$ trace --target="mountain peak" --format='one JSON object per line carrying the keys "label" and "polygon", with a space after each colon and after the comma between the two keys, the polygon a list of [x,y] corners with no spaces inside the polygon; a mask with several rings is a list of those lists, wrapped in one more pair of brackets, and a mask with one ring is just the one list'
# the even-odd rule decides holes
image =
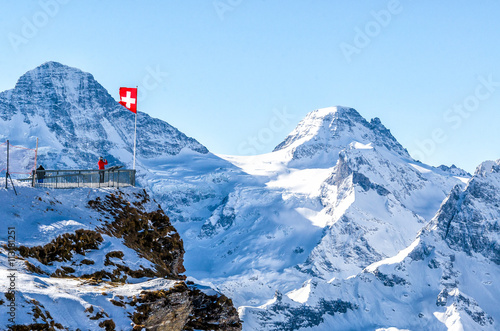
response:
{"label": "mountain peak", "polygon": [[322,158],[326,160],[336,159],[339,151],[349,146],[350,143],[357,142],[367,144],[371,143],[375,146],[383,147],[404,157],[409,159],[409,154],[397,141],[383,124],[379,118],[374,118],[369,122],[354,109],[349,107],[336,106],[314,110],[307,115],[288,136],[273,151],[290,149],[294,160],[310,158]]}
{"label": "mountain peak", "polygon": [[325,117],[331,115],[339,117],[347,116],[351,116],[360,117],[361,115],[354,109],[349,107],[339,106],[333,106],[331,107],[321,108],[313,111],[308,114],[313,115],[317,117]]}
{"label": "mountain peak", "polygon": [[30,72],[47,71],[55,72],[60,71],[72,71],[79,72],[83,74],[89,75],[89,74],[77,68],[66,65],[59,62],[53,61],[48,61],[44,63],[31,70],[30,70],[25,74],[29,74]]}
{"label": "mountain peak", "polygon": [[16,84],[15,90],[19,91],[32,93],[32,97],[47,97],[39,94],[43,90],[47,92],[55,93],[58,99],[66,99],[69,97],[73,99],[78,98],[81,93],[85,91],[92,93],[104,94],[111,98],[105,89],[94,78],[91,74],[76,68],[64,65],[58,62],[49,61],[27,72],[21,76]]}
{"label": "mountain peak", "polygon": [[498,161],[485,161],[480,164],[476,169],[475,171],[475,175],[483,177],[490,173],[500,173],[500,160],[496,160]]}
{"label": "mountain peak", "polygon": [[61,63],[53,61],[48,61],[35,68],[30,70],[20,77],[15,87],[22,87],[28,81],[33,81],[38,80],[42,78],[53,80],[63,80],[73,79],[78,76],[86,79],[94,81],[94,79],[92,75],[81,70],[76,68],[61,64]]}
{"label": "mountain peak", "polygon": [[452,164],[451,166],[441,165],[437,167],[439,169],[443,171],[451,174],[455,176],[466,177],[471,177],[471,174],[470,174],[466,171],[462,169],[457,167],[456,165]]}
{"label": "mountain peak", "polygon": [[46,69],[44,68],[69,68],[78,70],[80,69],[73,68],[55,61],[47,61],[36,68]]}

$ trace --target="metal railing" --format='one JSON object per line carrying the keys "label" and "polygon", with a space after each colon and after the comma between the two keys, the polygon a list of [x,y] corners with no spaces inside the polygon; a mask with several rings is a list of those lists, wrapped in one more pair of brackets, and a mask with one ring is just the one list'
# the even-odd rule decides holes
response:
{"label": "metal railing", "polygon": [[107,169],[105,170],[46,170],[34,172],[30,178],[20,179],[20,181],[31,182],[33,187],[44,188],[72,188],[85,187],[89,188],[112,187],[118,187],[135,186],[135,178],[136,170],[122,169],[111,170]]}

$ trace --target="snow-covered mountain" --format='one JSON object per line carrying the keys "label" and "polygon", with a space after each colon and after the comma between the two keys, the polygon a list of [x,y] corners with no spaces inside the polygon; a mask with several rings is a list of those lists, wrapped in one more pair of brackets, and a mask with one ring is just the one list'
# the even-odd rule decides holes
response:
{"label": "snow-covered mountain", "polygon": [[242,309],[249,328],[264,330],[294,330],[302,328],[309,330],[362,329],[395,328],[417,330],[498,330],[500,319],[500,247],[499,243],[500,199],[500,160],[486,162],[480,165],[464,190],[459,186],[454,188],[430,223],[421,231],[412,244],[393,257],[373,263],[354,277],[323,282],[317,279],[305,282],[303,286],[285,294],[277,293],[274,299],[260,307]]}
{"label": "snow-covered mountain", "polygon": [[[411,158],[379,120],[366,121],[352,108],[333,107],[315,111],[307,116],[274,152],[265,155],[246,157],[220,156],[239,167],[255,181],[239,182],[203,225],[191,222],[176,225],[187,242],[186,264],[194,277],[214,285],[234,299],[237,305],[263,304],[278,290],[285,292],[297,287],[295,284],[318,278],[327,281],[333,278],[345,278],[356,274],[372,263],[391,256],[409,245],[423,226],[434,216],[444,198],[455,185],[463,185],[468,178],[455,176],[448,172],[419,163]],[[211,258],[209,273],[198,257],[208,254]],[[297,150],[308,151],[297,154]]]}
{"label": "snow-covered mountain", "polygon": [[[366,268],[394,256],[411,245],[419,233],[436,214],[442,202],[452,190],[462,191],[471,176],[454,166],[431,167],[414,160],[378,118],[367,121],[354,108],[330,107],[310,112],[272,153],[254,156],[214,155],[200,144],[164,122],[140,112],[138,138],[138,181],[161,205],[184,241],[184,264],[191,280],[217,289],[234,300],[236,306],[246,306],[241,309],[245,330],[294,330],[313,325],[318,330],[336,329],[327,322],[331,317],[360,306],[359,298],[341,297],[331,289],[331,284],[346,284],[369,274]],[[36,136],[41,138],[41,153],[49,167],[93,168],[97,156],[103,154],[112,162],[131,165],[133,115],[117,103],[91,75],[50,61],[21,77],[15,89],[0,93],[0,135],[20,145]],[[367,319],[338,329],[391,326],[392,325]],[[489,243],[499,243],[493,236]],[[283,303],[275,306],[269,300]],[[381,288],[373,288],[374,293],[379,293]]]}
{"label": "snow-covered mountain", "polygon": [[[0,140],[10,139],[12,144],[34,147],[36,137],[40,138],[38,162],[44,164],[45,168],[58,169],[95,169],[99,155],[107,158],[110,163],[131,166],[133,157],[133,144],[134,114],[128,111],[114,100],[102,85],[98,83],[91,74],[54,62],[47,62],[20,77],[14,89],[0,93]],[[178,154],[183,148],[205,154],[209,151],[194,139],[188,137],[167,123],[151,117],[145,113],[138,112],[138,131],[137,155],[139,163],[152,158]]]}

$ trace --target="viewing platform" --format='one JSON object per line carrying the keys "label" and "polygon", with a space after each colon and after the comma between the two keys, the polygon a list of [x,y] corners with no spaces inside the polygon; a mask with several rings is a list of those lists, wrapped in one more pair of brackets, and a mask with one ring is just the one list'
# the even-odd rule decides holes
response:
{"label": "viewing platform", "polygon": [[71,188],[92,188],[111,187],[118,188],[122,187],[135,186],[135,180],[136,170],[116,168],[110,168],[105,170],[46,170],[35,172],[29,178],[21,179],[18,181],[27,182],[31,182],[32,187],[41,188],[54,188],[58,189]]}

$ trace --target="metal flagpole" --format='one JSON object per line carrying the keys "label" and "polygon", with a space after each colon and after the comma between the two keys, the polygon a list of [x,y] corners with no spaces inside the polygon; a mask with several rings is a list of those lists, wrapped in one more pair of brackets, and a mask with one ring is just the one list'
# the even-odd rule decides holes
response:
{"label": "metal flagpole", "polygon": [[38,144],[38,136],[36,139],[35,160],[34,165],[34,170],[32,172],[32,187],[36,186],[35,185],[35,181],[37,166],[37,162]]}
{"label": "metal flagpole", "polygon": [[37,165],[37,159],[38,147],[38,143],[39,141],[37,136],[36,140],[36,144],[35,155],[35,170]]}
{"label": "metal flagpole", "polygon": [[136,107],[135,120],[134,139],[134,150],[133,155],[133,170],[135,170],[136,158],[136,147],[137,129],[137,117],[138,107],[137,109],[138,101],[138,86],[136,86],[137,95],[136,96]]}

